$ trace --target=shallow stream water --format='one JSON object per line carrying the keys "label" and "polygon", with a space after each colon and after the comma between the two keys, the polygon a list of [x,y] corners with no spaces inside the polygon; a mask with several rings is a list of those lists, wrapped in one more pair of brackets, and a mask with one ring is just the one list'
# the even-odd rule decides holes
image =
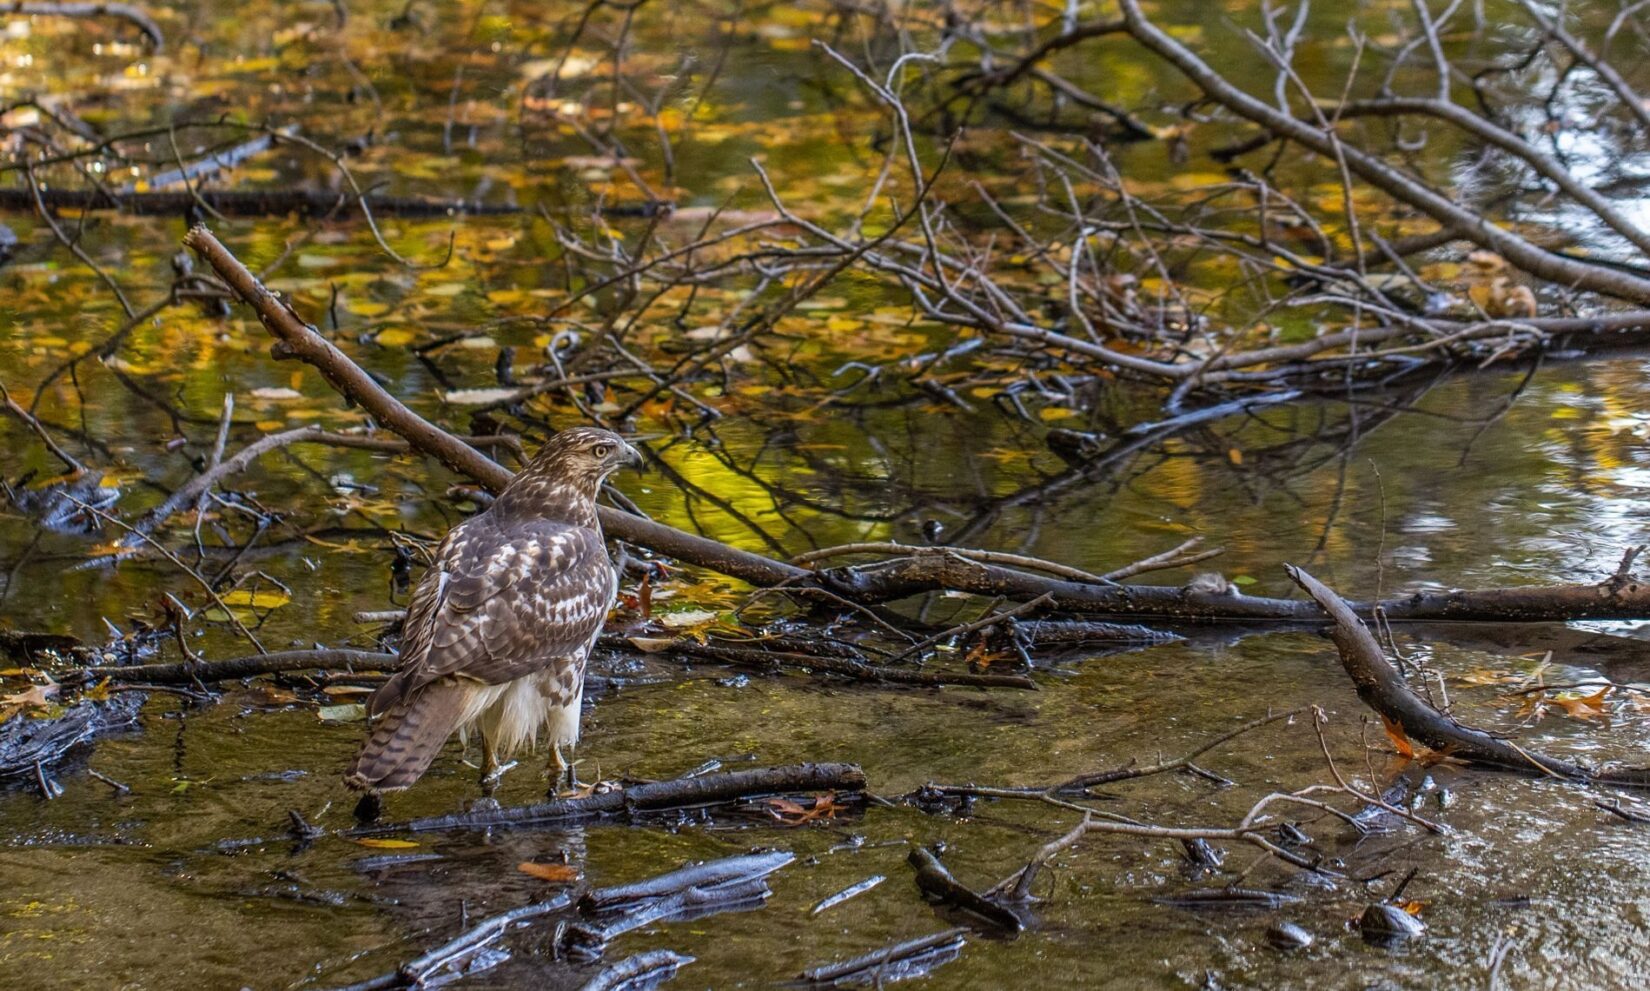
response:
{"label": "shallow stream water", "polygon": [[[668,778],[717,758],[728,767],[825,759],[862,764],[875,794],[896,798],[928,782],[1028,785],[1181,753],[1268,711],[1322,705],[1332,752],[1347,775],[1380,789],[1406,771],[1418,781],[1416,810],[1450,827],[1442,837],[1407,829],[1360,839],[1332,819],[1307,824],[1318,845],[1382,895],[1410,868],[1428,935],[1398,948],[1372,948],[1349,925],[1370,897],[1307,887],[1273,864],[1256,865],[1246,885],[1290,884],[1307,898],[1284,911],[1190,911],[1150,900],[1194,887],[1176,844],[1097,836],[1057,858],[1041,885],[1037,925],[1014,939],[971,937],[960,957],[917,983],[946,988],[1042,987],[1237,988],[1483,987],[1497,945],[1509,941],[1503,988],[1639,987],[1649,965],[1650,833],[1598,811],[1591,792],[1541,779],[1404,765],[1354,694],[1327,640],[1294,630],[1185,640],[1128,653],[1040,656],[1037,692],[899,689],[603,658],[580,753],[587,778]],[[618,883],[761,846],[796,851],[762,909],[652,927],[619,938],[608,959],[663,946],[696,957],[673,987],[771,987],[811,967],[954,924],[919,898],[904,860],[912,844],[947,843],[946,862],[964,882],[985,888],[1073,824],[1071,815],[1031,803],[983,802],[956,818],[897,804],[798,829],[729,819],[425,836],[390,851],[331,836],[301,847],[284,836],[288,809],[330,828],[349,821],[339,774],[363,735],[360,723],[321,721],[314,705],[235,685],[212,705],[154,694],[134,731],[103,740],[58,776],[66,792],[50,802],[25,783],[0,795],[0,985],[32,988],[329,987],[382,974],[477,916],[517,906],[552,889],[516,866],[565,854],[591,886]],[[1099,572],[1203,534],[1240,594],[1289,595],[1281,563],[1302,563],[1346,594],[1602,580],[1627,546],[1650,539],[1650,358],[1626,356],[1473,374],[1347,402],[1305,402],[1211,424],[1082,476],[1045,450],[1041,430],[983,402],[974,413],[932,406],[810,416],[783,405],[657,449],[673,468],[761,525],[790,552],[861,538],[914,540],[930,518],[979,546],[1017,550]],[[389,26],[402,4],[351,5],[351,27],[336,41],[328,5],[252,5],[234,22],[208,4],[176,4],[172,53],[157,60],[43,24],[0,40],[8,88],[106,85],[114,96],[88,116],[107,126],[228,110],[300,121],[320,141],[377,129],[383,145],[359,169],[397,194],[535,197],[588,194],[557,158],[578,151],[566,135],[521,139],[508,118],[526,61],[556,57],[545,37],[574,10],[424,9],[419,33]],[[145,401],[94,363],[83,367],[84,406],[61,380],[41,408],[50,421],[106,445],[91,451],[135,513],[187,478],[228,389],[238,394],[244,435],[305,422],[349,423],[316,375],[267,359],[258,327],[181,308],[143,326],[120,351],[116,368],[162,402]],[[359,452],[302,449],[268,459],[236,485],[317,532],[280,531],[250,560],[293,592],[257,629],[270,648],[370,641],[353,613],[394,607],[386,529],[438,535],[460,512],[440,497],[452,480],[434,463]],[[386,328],[429,336],[526,311],[549,286],[547,226],[521,217],[461,219],[451,268],[411,275],[382,256],[359,224],[329,225],[271,277],[314,315],[341,291],[338,336],[399,395],[440,416],[431,368],[383,341]],[[841,138],[867,119],[820,89],[806,15],[773,10],[761,31],[745,23],[715,91],[714,115],[677,158],[684,203],[712,204],[756,152],[790,181],[793,194],[857,195],[864,150]],[[1445,675],[1454,711],[1467,722],[1514,730],[1521,714],[1494,679],[1544,669],[1547,683],[1650,683],[1650,652],[1633,623],[1583,627],[1401,630],[1398,644]],[[161,561],[76,570],[103,535],[42,534],[20,513],[0,514],[0,623],[97,641],[188,584]],[[1228,826],[1263,794],[1328,780],[1317,738],[1301,721],[1258,731],[1199,759],[1236,787],[1170,774],[1115,787],[1108,809],[1168,824]],[[0,377],[17,394],[118,322],[111,295],[65,252],[42,248],[0,270]],[[1552,715],[1519,730],[1528,745],[1580,760],[1640,762],[1650,743],[1648,711],[1618,692],[1601,720]],[[88,234],[91,255],[138,295],[153,295],[184,228],[177,219],[103,218]],[[760,549],[750,529],[655,473],[616,484],[658,518]],[[511,940],[512,958],[462,987],[577,987],[591,971],[556,959],[542,931]],[[708,58],[723,21],[678,8],[639,29],[637,59]],[[456,741],[420,786],[389,801],[395,818],[452,812],[475,795]],[[535,328],[497,323],[479,346],[441,352],[436,365],[459,384],[486,384],[498,346],[534,347]],[[274,261],[302,220],[217,224],[254,267]],[[924,334],[871,325],[802,355],[820,375],[855,348],[921,346]],[[1152,399],[1117,387],[1059,426],[1152,418]],[[4,422],[0,476],[55,468],[24,428]],[[1252,4],[1166,5],[1188,35],[1221,33]],[[800,315],[824,328],[887,302],[850,284]],[[391,221],[398,250],[439,259],[453,221]],[[740,591],[709,578],[660,598],[660,608],[730,608]],[[272,183],[330,173],[295,154],[243,169],[246,181]],[[1266,926],[1286,917],[1317,935],[1311,949],[1286,955],[1266,945]],[[533,759],[504,778],[500,800],[531,802],[545,784]],[[343,51],[373,79],[379,107],[349,98]],[[876,873],[887,882],[814,917],[817,900]],[[208,627],[196,648],[216,658],[246,651],[221,625]],[[1120,66],[1123,102],[1144,101],[1159,77]],[[389,851],[439,854],[394,868],[361,869]],[[1145,173],[1165,167],[1160,152],[1142,148],[1124,163]],[[48,238],[38,221],[8,217],[25,245]],[[1330,46],[1315,70],[1332,79],[1346,54]],[[1242,848],[1228,851],[1226,881],[1252,865]],[[784,515],[759,481],[788,490]],[[300,398],[257,398],[258,389],[295,389]],[[119,794],[84,768],[131,786]]]}

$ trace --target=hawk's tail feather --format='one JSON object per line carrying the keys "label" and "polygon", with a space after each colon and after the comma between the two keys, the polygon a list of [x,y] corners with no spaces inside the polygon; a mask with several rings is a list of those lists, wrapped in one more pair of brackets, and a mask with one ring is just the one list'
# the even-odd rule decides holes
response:
{"label": "hawk's tail feather", "polygon": [[386,710],[345,774],[345,783],[354,790],[378,792],[404,789],[419,779],[463,718],[469,693],[462,684],[436,681],[402,698]]}

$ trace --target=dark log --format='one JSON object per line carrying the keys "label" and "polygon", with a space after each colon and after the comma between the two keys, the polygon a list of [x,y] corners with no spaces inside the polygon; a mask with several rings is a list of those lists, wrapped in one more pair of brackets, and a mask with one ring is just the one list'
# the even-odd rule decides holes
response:
{"label": "dark log", "polygon": [[1158,896],[1151,899],[1154,903],[1186,908],[1276,908],[1301,902],[1304,898],[1297,894],[1269,890],[1225,887],[1221,888],[1197,889],[1174,895]]}
{"label": "dark log", "polygon": [[803,668],[846,676],[860,681],[893,683],[929,687],[958,686],[1036,690],[1036,683],[1027,676],[1015,674],[978,674],[970,672],[946,672],[873,665],[858,660],[792,652],[770,651],[755,647],[738,647],[715,643],[701,643],[685,638],[666,649],[672,652],[736,665],[768,670],[781,666]]}
{"label": "dark log", "polygon": [[1124,624],[1090,621],[1053,620],[1031,620],[1018,623],[1015,630],[1039,647],[1063,646],[1137,646],[1178,641],[1184,638],[1174,633],[1133,624]]}
{"label": "dark log", "polygon": [[834,791],[840,793],[857,793],[865,790],[865,773],[856,765],[836,763],[805,764],[726,772],[628,786],[583,797],[558,799],[532,805],[481,810],[396,823],[358,827],[345,832],[349,836],[378,836],[396,833],[543,825],[550,823],[715,805],[759,796],[796,792]]}
{"label": "dark log", "polygon": [[1360,699],[1382,717],[1402,727],[1408,737],[1457,760],[1503,769],[1551,774],[1566,779],[1650,788],[1650,767],[1595,772],[1572,763],[1543,755],[1452,719],[1413,692],[1368,629],[1346,602],[1304,570],[1288,565],[1288,573],[1335,622],[1330,633],[1338,649],[1342,665],[1353,682]]}
{"label": "dark log", "polygon": [[[1310,600],[1288,600],[1165,586],[1129,585],[1116,588],[1068,581],[963,559],[940,548],[929,548],[902,559],[820,573],[825,583],[837,593],[861,602],[885,602],[935,590],[956,590],[1023,601],[1050,593],[1055,610],[1095,617],[1125,617],[1196,623],[1320,623],[1323,612]],[[1650,617],[1650,584],[1619,576],[1600,584],[1470,590],[1423,591],[1377,602],[1349,602],[1356,614],[1369,617],[1377,607],[1388,622],[1562,622],[1580,619],[1630,619]]]}
{"label": "dark log", "polygon": [[335,649],[287,651],[241,657],[220,661],[193,661],[165,664],[87,667],[81,672],[83,680],[93,681],[108,677],[124,682],[155,684],[194,684],[236,679],[272,673],[309,669],[380,671],[394,670],[399,662],[395,654],[339,648]]}

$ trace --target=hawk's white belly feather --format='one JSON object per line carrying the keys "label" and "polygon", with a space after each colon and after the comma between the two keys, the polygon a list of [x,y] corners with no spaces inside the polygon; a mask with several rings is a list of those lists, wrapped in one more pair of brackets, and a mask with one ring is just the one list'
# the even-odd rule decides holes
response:
{"label": "hawk's white belly feather", "polygon": [[553,747],[575,744],[579,737],[583,690],[583,661],[576,665],[575,685],[568,686],[555,670],[546,670],[499,685],[478,685],[472,688],[459,724],[466,741],[471,727],[478,729],[491,743],[495,754],[500,761],[508,760],[521,747],[536,748],[542,738]]}

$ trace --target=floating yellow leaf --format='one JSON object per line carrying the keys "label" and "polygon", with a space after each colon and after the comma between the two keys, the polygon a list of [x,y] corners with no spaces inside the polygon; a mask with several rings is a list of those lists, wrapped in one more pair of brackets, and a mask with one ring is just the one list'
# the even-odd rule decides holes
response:
{"label": "floating yellow leaf", "polygon": [[225,604],[231,606],[247,606],[260,609],[272,609],[287,605],[291,600],[286,593],[272,589],[262,589],[255,591],[243,589],[237,589],[219,596]]}

